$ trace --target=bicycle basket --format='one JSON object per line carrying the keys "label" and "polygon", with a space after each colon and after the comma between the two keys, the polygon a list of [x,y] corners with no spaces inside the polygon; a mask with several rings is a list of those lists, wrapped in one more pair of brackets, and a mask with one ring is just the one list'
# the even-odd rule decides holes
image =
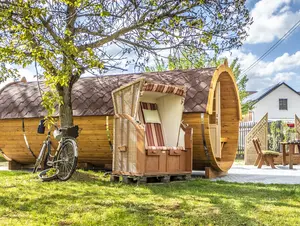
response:
{"label": "bicycle basket", "polygon": [[45,120],[43,119],[41,120],[40,121],[40,122],[38,126],[37,132],[40,134],[44,134],[45,130],[45,125],[44,124]]}
{"label": "bicycle basket", "polygon": [[[44,170],[39,173],[38,176],[42,181],[51,181],[57,179],[57,176],[59,172],[59,169],[50,168],[45,170]],[[50,171],[52,171],[55,170],[55,172],[54,173]],[[50,173],[50,175],[46,175],[48,174],[49,171]]]}
{"label": "bicycle basket", "polygon": [[75,126],[68,128],[67,129],[67,136],[73,137],[76,138],[79,136],[79,129],[78,125],[75,125]]}

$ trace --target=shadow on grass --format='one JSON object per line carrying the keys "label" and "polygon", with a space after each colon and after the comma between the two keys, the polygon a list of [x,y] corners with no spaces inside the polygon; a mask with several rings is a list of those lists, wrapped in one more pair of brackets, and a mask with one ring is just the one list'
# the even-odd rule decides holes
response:
{"label": "shadow on grass", "polygon": [[91,182],[100,181],[105,182],[105,180],[103,180],[104,176],[103,174],[95,173],[91,171],[90,172],[80,171],[78,171],[78,170],[74,172],[70,180],[70,181],[77,182]]}

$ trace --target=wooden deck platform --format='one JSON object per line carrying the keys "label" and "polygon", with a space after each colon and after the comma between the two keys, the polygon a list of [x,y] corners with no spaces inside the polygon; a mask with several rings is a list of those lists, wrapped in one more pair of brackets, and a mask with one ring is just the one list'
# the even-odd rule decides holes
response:
{"label": "wooden deck platform", "polygon": [[122,182],[126,184],[138,184],[157,183],[168,183],[176,181],[186,181],[191,179],[191,175],[183,174],[185,175],[158,175],[138,176],[120,175],[116,175],[112,174],[110,180],[113,182]]}

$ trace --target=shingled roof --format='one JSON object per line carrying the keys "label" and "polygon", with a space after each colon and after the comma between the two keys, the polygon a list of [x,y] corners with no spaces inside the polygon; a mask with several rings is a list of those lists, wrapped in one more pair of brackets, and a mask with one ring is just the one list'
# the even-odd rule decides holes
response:
{"label": "shingled roof", "polygon": [[284,82],[280,82],[278,83],[266,88],[254,93],[249,95],[248,97],[243,100],[243,103],[252,102],[254,102],[255,103],[259,101],[275,90],[279,87],[283,85],[290,89],[292,91],[299,95],[300,95],[300,93],[295,90],[287,84]]}
{"label": "shingled roof", "polygon": [[[211,80],[214,72],[216,68],[205,68],[203,69],[180,70],[161,72],[154,72],[134,74],[129,74],[115,75],[96,77],[83,77],[74,85],[72,93],[73,112],[74,116],[89,116],[110,115],[114,115],[111,93],[113,90],[140,77],[144,77],[149,80],[164,84],[179,85],[183,85],[187,88],[187,93],[185,101],[185,112],[206,112],[206,108]],[[42,117],[46,115],[46,111],[41,104],[41,98],[37,82],[15,82],[4,87],[0,92],[0,119],[27,118]],[[42,82],[40,84],[41,90],[47,90]]]}

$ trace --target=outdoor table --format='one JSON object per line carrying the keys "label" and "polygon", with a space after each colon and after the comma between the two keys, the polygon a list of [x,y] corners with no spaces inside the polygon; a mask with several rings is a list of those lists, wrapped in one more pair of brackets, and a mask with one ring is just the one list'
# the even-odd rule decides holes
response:
{"label": "outdoor table", "polygon": [[286,147],[288,144],[289,148],[289,168],[292,169],[293,169],[293,156],[295,152],[295,146],[300,145],[300,140],[293,140],[295,141],[282,142],[280,143],[282,147],[282,152],[283,160],[282,160],[284,167],[286,164]]}

